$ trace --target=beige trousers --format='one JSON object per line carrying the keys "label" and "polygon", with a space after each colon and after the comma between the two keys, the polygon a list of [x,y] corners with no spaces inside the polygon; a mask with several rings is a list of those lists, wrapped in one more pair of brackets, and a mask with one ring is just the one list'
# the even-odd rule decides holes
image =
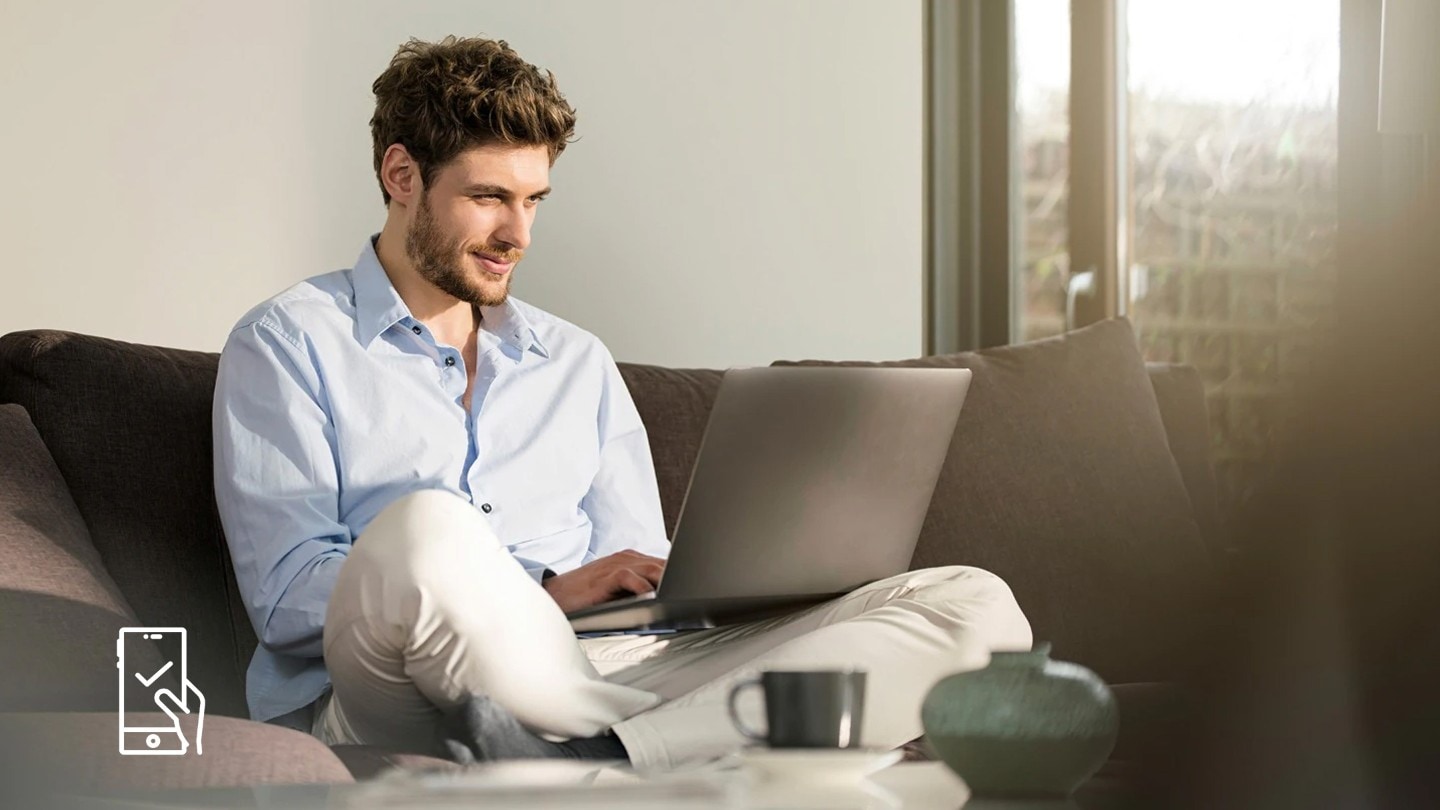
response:
{"label": "beige trousers", "polygon": [[[510,710],[525,726],[554,740],[615,731],[638,768],[666,768],[703,761],[733,750],[746,742],[731,723],[725,706],[731,686],[765,669],[857,667],[869,672],[861,741],[868,747],[895,747],[921,735],[919,706],[927,690],[944,675],[985,665],[991,651],[1029,649],[1030,626],[1003,580],[983,570],[961,566],[915,571],[865,586],[836,600],[782,618],[668,636],[613,636],[576,640],[561,610],[498,541],[481,512],[464,500],[437,490],[406,495],[382,511],[353,546],[328,603],[323,651],[334,689],[316,716],[314,733],[328,744],[363,743],[436,753],[441,713],[475,694],[485,694]],[[740,703],[741,715],[751,726],[764,727],[759,695],[753,701]]]}

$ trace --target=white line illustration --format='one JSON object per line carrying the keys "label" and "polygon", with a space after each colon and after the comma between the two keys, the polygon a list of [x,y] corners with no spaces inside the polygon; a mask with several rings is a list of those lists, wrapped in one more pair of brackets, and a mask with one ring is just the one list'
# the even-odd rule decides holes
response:
{"label": "white line illustration", "polygon": [[[121,629],[116,644],[118,677],[119,719],[119,753],[123,755],[184,755],[191,746],[181,727],[180,715],[193,713],[189,697],[194,696],[193,710],[196,714],[195,753],[201,756],[205,706],[205,697],[187,677],[187,636],[185,627],[129,627]],[[152,672],[137,671],[139,663],[151,657],[143,654],[145,646],[159,650],[163,663]],[[173,669],[177,670],[180,695],[159,681]],[[149,716],[158,710],[169,719],[169,725],[155,726]]]}
{"label": "white line illustration", "polygon": [[153,683],[157,679],[172,667],[173,662],[167,661],[157,672],[148,679],[144,678],[136,671],[135,676],[145,687],[150,687]]}

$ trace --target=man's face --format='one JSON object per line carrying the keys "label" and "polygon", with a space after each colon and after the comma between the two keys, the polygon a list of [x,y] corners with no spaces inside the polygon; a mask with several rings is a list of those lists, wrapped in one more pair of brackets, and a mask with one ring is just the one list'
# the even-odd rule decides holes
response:
{"label": "man's face", "polygon": [[498,306],[505,303],[514,269],[530,242],[530,233],[539,200],[548,194],[549,161],[547,148],[488,146],[469,149],[438,171],[431,186],[425,189],[411,218],[406,239],[406,252],[420,276],[454,298],[480,306]]}

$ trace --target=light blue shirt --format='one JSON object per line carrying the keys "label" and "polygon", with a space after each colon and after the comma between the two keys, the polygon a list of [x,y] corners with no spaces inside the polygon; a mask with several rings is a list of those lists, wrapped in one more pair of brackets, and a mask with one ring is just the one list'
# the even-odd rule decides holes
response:
{"label": "light blue shirt", "polygon": [[439,343],[428,327],[413,317],[379,263],[371,236],[353,268],[310,278],[259,305],[243,316],[229,336],[220,358],[213,413],[216,500],[243,600],[260,641],[247,673],[247,700],[252,719],[267,720],[308,705],[329,686],[321,645],[327,599],[353,542],[384,507],[406,493],[424,489],[447,490],[474,504],[523,568],[538,580],[546,568],[562,573],[626,548],[665,558],[669,549],[646,431],[611,354],[595,335],[512,297],[504,306],[482,308],[471,408],[462,407],[467,375],[459,348]]}

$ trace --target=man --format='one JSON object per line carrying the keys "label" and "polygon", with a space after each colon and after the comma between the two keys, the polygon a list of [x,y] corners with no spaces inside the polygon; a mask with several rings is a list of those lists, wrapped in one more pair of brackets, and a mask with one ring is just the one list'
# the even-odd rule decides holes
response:
{"label": "man", "polygon": [[669,551],[646,432],[612,357],[596,336],[508,295],[554,163],[574,131],[574,113],[549,75],[524,62],[504,41],[448,38],[439,43],[407,42],[375,83],[374,162],[388,218],[350,269],[310,278],[254,308],[239,320],[221,355],[214,410],[217,501],[244,600],[260,640],[246,680],[251,716],[304,729],[329,743],[370,743],[440,753],[457,715],[467,716],[477,756],[627,756],[638,766],[670,766],[711,757],[743,741],[725,717],[729,685],[766,667],[861,666],[871,673],[864,742],[891,748],[919,735],[919,700],[939,676],[984,663],[993,648],[1029,648],[1029,626],[1003,581],[984,571],[961,567],[912,572],[782,619],[677,635],[575,639],[564,612],[655,587]]}

